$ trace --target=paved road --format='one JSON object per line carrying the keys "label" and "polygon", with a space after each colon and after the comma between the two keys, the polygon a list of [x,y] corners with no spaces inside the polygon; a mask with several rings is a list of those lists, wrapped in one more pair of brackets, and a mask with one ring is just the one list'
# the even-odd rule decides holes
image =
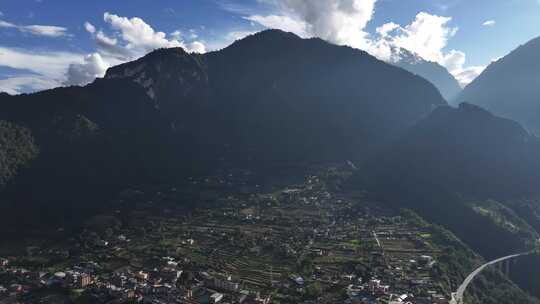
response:
{"label": "paved road", "polygon": [[372,231],[374,237],[377,243],[378,247],[382,249],[382,246],[377,235],[375,231]]}
{"label": "paved road", "polygon": [[473,279],[488,266],[510,259],[525,255],[531,254],[533,252],[524,252],[526,253],[521,253],[507,256],[499,258],[495,260],[489,262],[481,266],[476,269],[465,279],[456,292],[452,294],[452,298],[450,304],[463,304],[463,296],[466,289]]}

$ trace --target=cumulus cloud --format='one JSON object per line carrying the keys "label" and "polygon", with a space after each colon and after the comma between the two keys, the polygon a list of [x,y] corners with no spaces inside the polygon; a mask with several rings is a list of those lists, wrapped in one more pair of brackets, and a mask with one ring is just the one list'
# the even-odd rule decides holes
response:
{"label": "cumulus cloud", "polygon": [[106,71],[109,66],[103,60],[99,53],[88,54],[84,59],[84,62],[75,64],[71,64],[68,69],[67,75],[67,79],[63,84],[69,85],[84,84],[88,83],[92,81],[98,77],[102,77]]}
{"label": "cumulus cloud", "polygon": [[115,45],[119,45],[134,57],[143,55],[153,50],[160,48],[181,47],[191,52],[197,52],[202,53],[206,51],[203,41],[196,41],[186,42],[182,40],[182,36],[180,31],[173,32],[168,38],[164,32],[156,31],[142,19],[137,17],[129,18],[120,16],[106,12],[104,15],[104,21],[109,24],[115,35],[119,37],[121,41],[108,37],[102,32],[98,32],[97,39],[101,40],[103,44],[111,46]]}
{"label": "cumulus cloud", "polygon": [[459,28],[448,25],[453,18],[420,12],[410,24],[402,25],[392,22],[386,23],[376,28],[375,33],[367,33],[366,26],[371,21],[375,8],[376,0],[328,0],[314,1],[292,0],[266,0],[274,6],[275,12],[267,16],[254,15],[247,16],[246,19],[268,28],[276,28],[295,33],[302,37],[319,37],[340,45],[346,45],[364,50],[382,60],[393,62],[400,60],[400,49],[406,49],[429,61],[436,62],[446,67],[463,85],[476,76],[484,67],[465,67],[465,53],[455,50],[445,51],[449,41],[457,32]]}
{"label": "cumulus cloud", "polygon": [[23,33],[31,34],[37,36],[42,36],[55,38],[59,37],[68,36],[67,29],[63,27],[58,26],[44,25],[19,25],[12,23],[6,21],[0,20],[0,28],[10,28],[15,29]]}
{"label": "cumulus cloud", "polygon": [[376,0],[338,0],[316,1],[290,0],[275,0],[272,2],[277,7],[280,13],[266,16],[254,15],[248,16],[247,19],[258,23],[266,27],[282,29],[283,30],[293,32],[303,37],[319,37],[337,44],[351,46],[364,49],[369,49],[370,45],[367,38],[368,34],[363,30],[372,17]]}
{"label": "cumulus cloud", "polygon": [[157,32],[149,25],[140,18],[136,17],[130,18],[118,16],[107,12],[104,15],[104,21],[110,25],[112,29],[117,31],[122,40],[125,42],[124,47],[136,53],[145,53],[158,48],[169,47],[176,47],[183,46],[181,42],[175,39],[167,39],[165,32]]}
{"label": "cumulus cloud", "polygon": [[494,20],[488,20],[484,22],[483,21],[482,25],[485,26],[491,27],[496,25],[496,21]]}
{"label": "cumulus cloud", "polygon": [[205,44],[199,41],[194,41],[186,44],[186,48],[191,51],[197,53],[204,53],[206,52],[206,48]]}
{"label": "cumulus cloud", "polygon": [[383,38],[384,38],[388,37],[391,32],[401,27],[400,26],[400,25],[393,22],[388,23],[384,24],[376,29],[376,32]]}

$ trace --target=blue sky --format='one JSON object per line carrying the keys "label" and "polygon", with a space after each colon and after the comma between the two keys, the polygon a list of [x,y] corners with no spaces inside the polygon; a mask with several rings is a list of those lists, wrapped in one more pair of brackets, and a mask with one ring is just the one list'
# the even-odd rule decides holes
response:
{"label": "blue sky", "polygon": [[39,90],[62,85],[85,84],[102,75],[109,66],[134,59],[157,47],[181,46],[192,51],[203,52],[221,48],[246,35],[269,27],[292,31],[303,37],[317,36],[337,44],[344,44],[363,49],[383,60],[392,62],[399,60],[399,53],[395,53],[395,48],[407,48],[428,60],[435,61],[444,66],[464,85],[472,80],[489,63],[529,40],[540,35],[540,0],[272,0],[114,0],[75,1],[71,0],[2,0],[0,7],[0,90],[14,94]]}

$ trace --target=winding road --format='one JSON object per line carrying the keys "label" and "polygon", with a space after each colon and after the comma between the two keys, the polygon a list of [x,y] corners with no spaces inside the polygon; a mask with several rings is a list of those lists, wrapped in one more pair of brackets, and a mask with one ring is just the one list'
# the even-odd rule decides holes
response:
{"label": "winding road", "polygon": [[510,259],[515,258],[521,256],[528,255],[534,252],[534,251],[527,252],[511,255],[499,258],[482,265],[473,271],[463,282],[459,287],[455,293],[452,293],[452,298],[449,304],[463,304],[463,296],[465,291],[474,278],[487,267],[494,264]]}

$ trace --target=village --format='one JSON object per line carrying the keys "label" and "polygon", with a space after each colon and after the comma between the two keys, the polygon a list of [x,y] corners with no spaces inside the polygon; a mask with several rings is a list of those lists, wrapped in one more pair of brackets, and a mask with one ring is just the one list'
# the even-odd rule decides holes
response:
{"label": "village", "polygon": [[148,190],[126,190],[112,203],[110,210],[89,220],[84,229],[67,240],[25,247],[23,253],[0,257],[0,303],[221,303],[225,304],[314,303],[382,303],[445,304],[449,302],[447,282],[442,282],[439,266],[442,252],[430,230],[418,225],[404,214],[370,200],[365,193],[346,193],[339,191],[341,178],[349,170],[337,165],[306,176],[303,182],[268,189],[249,182],[249,173],[240,171],[201,179],[190,179],[181,187],[164,187]]}

